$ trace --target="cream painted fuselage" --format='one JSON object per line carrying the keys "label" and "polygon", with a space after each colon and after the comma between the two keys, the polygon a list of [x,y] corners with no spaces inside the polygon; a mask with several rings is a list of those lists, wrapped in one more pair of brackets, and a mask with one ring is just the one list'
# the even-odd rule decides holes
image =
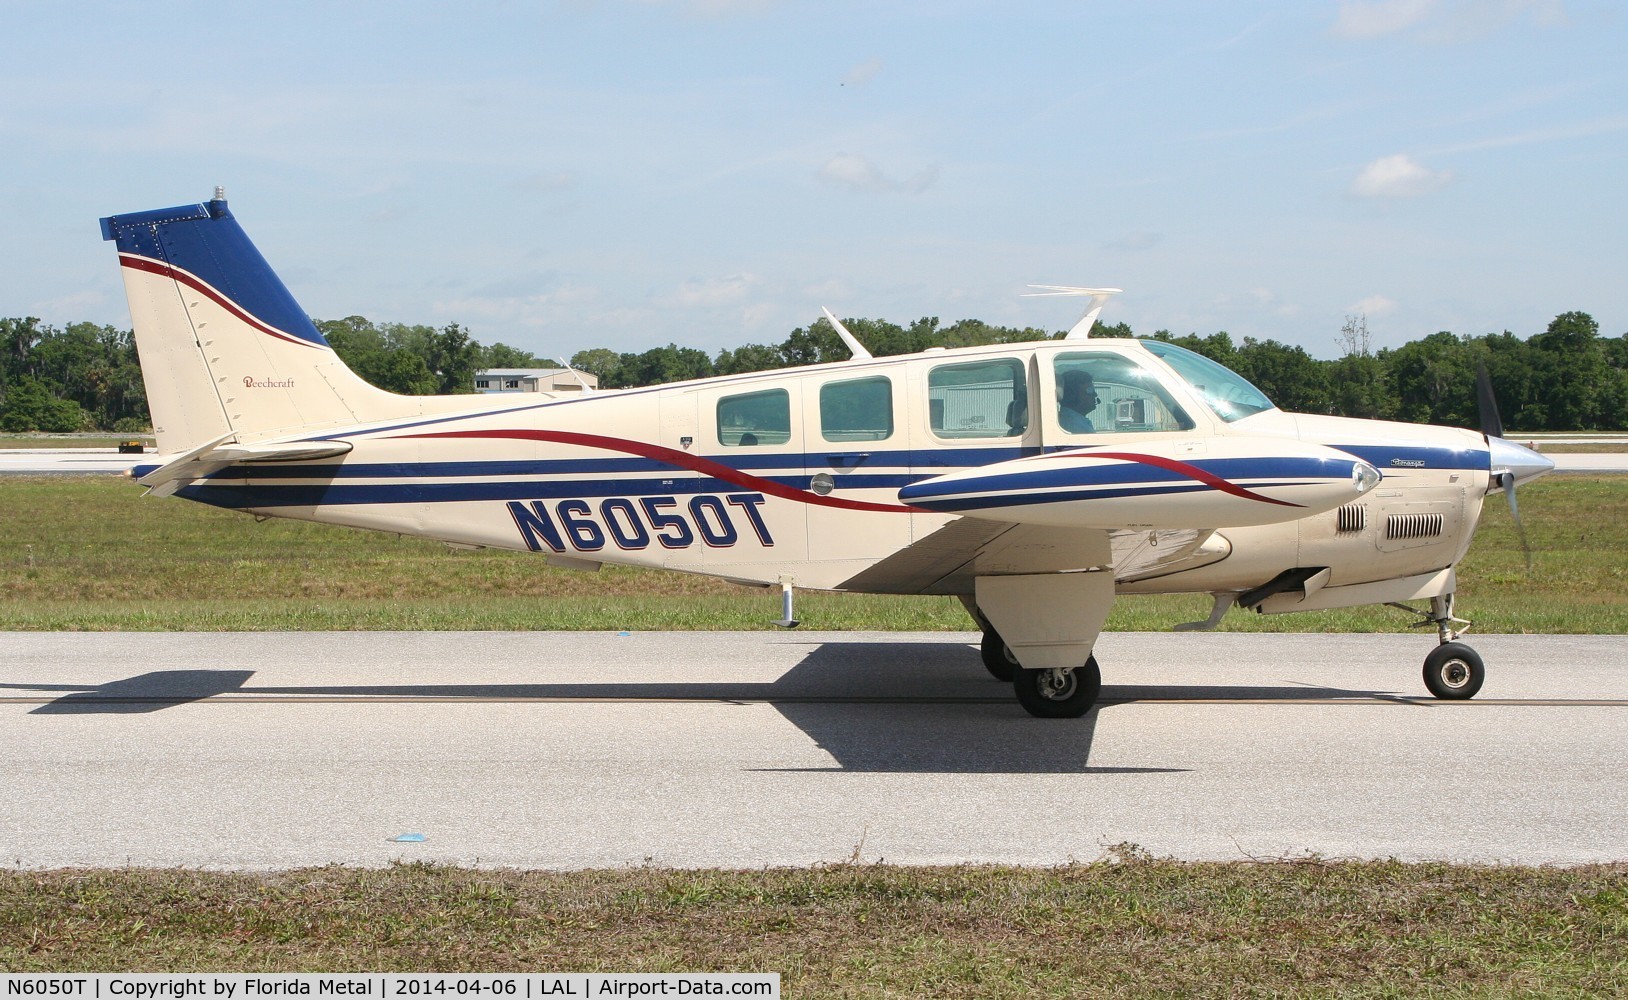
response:
{"label": "cream painted fuselage", "polygon": [[[1482,436],[1465,430],[1268,411],[1224,422],[1190,387],[1132,341],[1095,340],[971,348],[558,398],[466,397],[471,410],[364,425],[305,439],[347,441],[350,452],[318,463],[272,462],[226,466],[178,491],[191,499],[253,512],[430,537],[461,545],[540,551],[567,565],[621,563],[707,574],[746,583],[820,589],[970,595],[983,558],[1014,522],[923,510],[900,501],[900,488],[922,480],[1030,456],[1099,448],[1121,453],[1181,445],[1197,460],[1224,438],[1246,439],[1269,459],[1275,442],[1320,444],[1358,456],[1382,472],[1379,485],[1335,508],[1269,524],[1139,526],[1134,511],[1156,509],[1163,496],[1117,498],[1130,513],[1108,530],[1118,593],[1248,592],[1298,567],[1327,567],[1314,606],[1431,596],[1468,546],[1488,485],[1488,452]],[[1117,429],[1110,415],[1101,431],[1069,432],[1059,422],[1052,361],[1087,349],[1132,358],[1194,426],[1183,429]],[[1024,370],[1031,416],[1016,434],[978,424],[948,432],[935,411],[931,373],[969,364],[1007,361]],[[831,396],[855,385],[887,386],[886,418],[860,428],[831,427]],[[1091,545],[1072,555],[1059,540],[1101,529],[1033,526],[1029,544],[1051,550],[1035,564],[1051,572],[1099,568],[1105,562]],[[749,444],[727,424],[732,403],[784,393],[788,421]],[[1394,580],[1390,590],[1344,592],[1342,588]],[[1108,501],[1084,496],[1081,507]],[[1293,610],[1282,600],[1267,610]]]}

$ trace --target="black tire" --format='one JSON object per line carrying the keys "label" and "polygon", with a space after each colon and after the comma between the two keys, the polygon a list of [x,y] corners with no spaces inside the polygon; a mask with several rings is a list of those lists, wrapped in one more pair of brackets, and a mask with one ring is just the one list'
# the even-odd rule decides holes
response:
{"label": "black tire", "polygon": [[1037,670],[1018,668],[1015,673],[1014,686],[1018,700],[1026,711],[1037,718],[1078,718],[1084,716],[1096,704],[1101,688],[1100,670],[1093,654],[1082,667],[1067,671]]}
{"label": "black tire", "polygon": [[996,680],[1008,683],[1012,682],[1019,664],[1000,636],[993,629],[984,631],[980,651],[983,664],[989,672]]}
{"label": "black tire", "polygon": [[1466,700],[1472,698],[1482,686],[1485,676],[1483,661],[1477,652],[1463,643],[1449,642],[1439,646],[1426,657],[1423,670],[1424,683],[1434,697],[1449,700]]}

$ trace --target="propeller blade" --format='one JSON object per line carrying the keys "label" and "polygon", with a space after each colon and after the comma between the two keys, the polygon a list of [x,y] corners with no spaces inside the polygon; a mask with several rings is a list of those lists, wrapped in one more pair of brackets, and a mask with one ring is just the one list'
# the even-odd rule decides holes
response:
{"label": "propeller blade", "polygon": [[1482,433],[1489,438],[1504,436],[1504,430],[1488,372],[1484,363],[1478,363],[1476,382],[1478,409]]}
{"label": "propeller blade", "polygon": [[1513,522],[1521,544],[1528,574],[1532,573],[1533,563],[1529,542],[1519,515],[1514,472],[1505,471],[1499,477],[1499,481],[1508,500]]}
{"label": "propeller blade", "polygon": [[1488,443],[1491,476],[1508,500],[1515,529],[1520,540],[1528,574],[1532,573],[1533,563],[1530,545],[1519,515],[1516,488],[1518,481],[1535,478],[1552,470],[1554,463],[1535,452],[1504,439],[1504,430],[1488,371],[1484,363],[1478,363],[1476,381],[1477,398],[1481,429]]}

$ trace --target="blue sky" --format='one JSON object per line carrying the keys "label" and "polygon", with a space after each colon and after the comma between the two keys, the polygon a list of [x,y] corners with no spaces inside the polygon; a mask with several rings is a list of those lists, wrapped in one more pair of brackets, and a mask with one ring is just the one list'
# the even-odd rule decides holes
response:
{"label": "blue sky", "polygon": [[776,341],[829,306],[839,314],[908,322],[923,315],[1065,329],[1078,315],[1071,300],[1020,298],[1027,282],[1124,287],[1103,318],[1153,330],[1277,338],[1331,357],[1345,316],[1364,312],[1377,347],[1438,331],[1538,333],[1557,312],[1587,310],[1612,337],[1628,330],[1628,9],[1614,0],[1366,0],[1362,2],[931,3],[758,0],[610,0],[533,4],[0,3],[10,45],[0,72],[0,193],[8,219],[0,314],[129,325],[112,247],[99,241],[99,216],[203,200],[221,183],[240,221],[312,315],[469,326],[476,337],[556,356],[592,346],[635,351],[672,341],[709,350]]}

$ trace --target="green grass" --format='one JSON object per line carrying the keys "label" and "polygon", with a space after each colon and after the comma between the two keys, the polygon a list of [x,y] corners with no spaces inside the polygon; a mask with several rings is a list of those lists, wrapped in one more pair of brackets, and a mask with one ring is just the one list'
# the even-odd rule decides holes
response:
{"label": "green grass", "polygon": [[781,973],[788,997],[1275,996],[1575,996],[1615,994],[1628,985],[1628,867],[1607,866],[1565,869],[1341,862],[1193,864],[1151,860],[1123,847],[1118,860],[1040,870],[991,867],[915,868],[848,865],[802,870],[684,872],[643,868],[569,873],[482,871],[411,865],[382,870],[327,868],[266,874],[120,871],[0,872],[0,966],[10,971],[765,971]]}
{"label": "green grass", "polygon": [[0,449],[19,449],[104,448],[115,447],[125,440],[140,440],[150,449],[154,447],[154,438],[150,431],[126,434],[99,433],[56,434],[35,433],[12,435],[0,435]]}
{"label": "green grass", "polygon": [[[552,567],[537,555],[492,551],[455,551],[433,542],[293,521],[264,521],[188,502],[144,497],[140,488],[119,477],[0,478],[0,629],[15,630],[482,630],[761,629],[779,615],[778,594],[690,575],[612,567],[591,574]],[[1490,497],[1474,545],[1460,569],[1459,611],[1482,631],[1628,633],[1628,477],[1556,476],[1521,489],[1522,513],[1535,552],[1530,576],[1501,497]],[[965,630],[972,625],[958,602],[948,598],[803,593],[797,611],[810,629]],[[1233,611],[1221,627],[1236,631],[1396,631],[1408,619],[1390,608],[1364,608],[1331,612],[1265,616]],[[1208,615],[1208,599],[1201,595],[1123,598],[1116,603],[1109,629],[1154,630]]]}

